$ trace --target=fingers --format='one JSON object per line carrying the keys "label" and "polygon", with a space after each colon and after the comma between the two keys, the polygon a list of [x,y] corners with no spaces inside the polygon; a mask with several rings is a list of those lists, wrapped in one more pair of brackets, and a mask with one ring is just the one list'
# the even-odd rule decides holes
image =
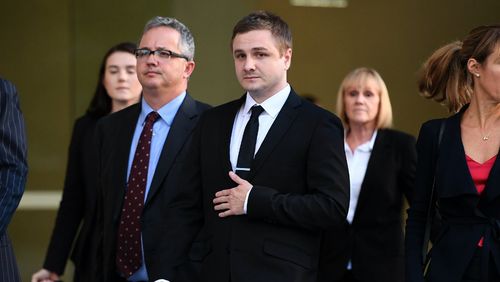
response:
{"label": "fingers", "polygon": [[216,192],[215,196],[218,197],[229,196],[231,194],[231,190],[233,189],[225,189],[227,190],[223,190]]}
{"label": "fingers", "polygon": [[235,173],[233,171],[229,171],[229,176],[233,181],[239,185],[241,184],[245,184],[243,183],[247,181],[241,178]]}
{"label": "fingers", "polygon": [[219,204],[214,206],[215,211],[226,210],[230,209],[230,204],[226,202]]}
{"label": "fingers", "polygon": [[227,217],[232,215],[236,215],[236,213],[231,210],[226,210],[226,211],[219,213],[218,216],[222,218]]}
{"label": "fingers", "polygon": [[214,204],[218,204],[222,203],[229,202],[229,196],[221,196],[214,198],[213,201]]}
{"label": "fingers", "polygon": [[31,282],[36,282],[51,281],[49,280],[50,274],[50,272],[44,269],[42,269],[32,275]]}

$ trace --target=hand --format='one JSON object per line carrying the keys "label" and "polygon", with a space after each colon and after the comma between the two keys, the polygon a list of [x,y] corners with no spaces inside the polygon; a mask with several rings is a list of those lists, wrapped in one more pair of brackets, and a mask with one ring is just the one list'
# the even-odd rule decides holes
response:
{"label": "hand", "polygon": [[225,211],[218,213],[219,217],[225,217],[233,215],[239,215],[244,214],[244,205],[246,197],[248,192],[253,186],[247,181],[241,178],[233,172],[229,171],[229,176],[238,186],[234,187],[234,188],[218,191],[215,195],[213,202],[215,205],[214,209],[217,211]]}
{"label": "hand", "polygon": [[31,282],[51,282],[60,281],[60,279],[59,275],[46,269],[42,269],[32,275],[32,277]]}

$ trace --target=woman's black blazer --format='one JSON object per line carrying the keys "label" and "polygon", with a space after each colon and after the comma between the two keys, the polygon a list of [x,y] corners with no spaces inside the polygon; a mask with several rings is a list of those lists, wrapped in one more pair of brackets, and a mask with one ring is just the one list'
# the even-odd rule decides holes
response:
{"label": "woman's black blazer", "polygon": [[[488,178],[483,195],[478,194],[467,165],[464,148],[461,139],[461,132],[460,121],[466,106],[459,113],[446,119],[429,121],[423,124],[420,133],[417,144],[418,158],[416,188],[413,201],[409,211],[406,233],[406,269],[408,282],[424,281],[422,271],[422,257],[421,253],[426,216],[433,179],[435,173],[435,186],[438,210],[442,220],[442,225],[434,242],[431,259],[428,271],[427,281],[437,282],[460,281],[477,247],[479,240],[484,237],[483,249],[485,254],[493,258],[496,268],[500,270],[500,245],[499,241],[500,207],[500,165],[497,157]],[[441,143],[438,150],[438,139],[439,129],[442,122],[446,123]]]}
{"label": "woman's black blazer", "polygon": [[[51,239],[44,264],[44,268],[59,274],[63,273],[70,252],[74,243],[73,251],[71,257],[75,265],[75,281],[91,281],[89,276],[94,272],[97,236],[95,233],[96,217],[95,213],[97,194],[94,182],[96,178],[96,158],[93,149],[93,137],[96,124],[98,119],[85,114],[84,116],[76,120],[69,149],[68,161],[62,199],[61,201]],[[77,231],[81,228],[77,239],[74,244]]]}
{"label": "woman's black blazer", "polygon": [[351,225],[346,221],[344,225],[326,232],[323,241],[319,282],[330,282],[340,278],[345,274],[347,263],[351,258],[353,275],[360,281],[387,282],[395,282],[404,281],[404,243],[402,211],[405,196],[409,199],[414,187],[416,159],[415,138],[403,132],[387,129],[380,129],[377,135],[360,192],[355,214]]}

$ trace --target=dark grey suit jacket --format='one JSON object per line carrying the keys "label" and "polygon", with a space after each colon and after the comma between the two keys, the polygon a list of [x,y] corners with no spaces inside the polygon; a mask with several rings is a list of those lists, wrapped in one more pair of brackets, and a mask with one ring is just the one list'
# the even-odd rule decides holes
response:
{"label": "dark grey suit jacket", "polygon": [[[150,281],[162,278],[175,282],[178,274],[178,266],[184,262],[191,242],[184,236],[182,230],[178,229],[175,223],[170,225],[166,223],[171,215],[167,212],[171,199],[181,187],[177,186],[177,176],[173,169],[174,163],[182,161],[186,154],[186,144],[190,142],[192,132],[201,113],[208,109],[207,105],[194,100],[187,94],[175,117],[159,159],[144,207],[141,222],[141,228],[146,265]],[[115,264],[116,240],[123,201],[125,195],[127,168],[130,148],[138,116],[141,111],[140,103],[101,119],[97,127],[96,135],[98,144],[99,186],[100,199],[99,204],[99,220],[102,231],[102,237],[103,281],[118,281]]]}

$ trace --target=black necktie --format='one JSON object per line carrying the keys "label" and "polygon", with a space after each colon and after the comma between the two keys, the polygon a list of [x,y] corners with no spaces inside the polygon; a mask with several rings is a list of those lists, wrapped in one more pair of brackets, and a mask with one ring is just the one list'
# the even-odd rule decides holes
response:
{"label": "black necktie", "polygon": [[259,115],[265,110],[260,106],[254,106],[250,109],[252,110],[251,116],[245,128],[238,156],[237,166],[235,171],[237,175],[244,179],[247,179],[254,158],[256,143],[257,136],[259,127],[259,120],[258,122]]}

